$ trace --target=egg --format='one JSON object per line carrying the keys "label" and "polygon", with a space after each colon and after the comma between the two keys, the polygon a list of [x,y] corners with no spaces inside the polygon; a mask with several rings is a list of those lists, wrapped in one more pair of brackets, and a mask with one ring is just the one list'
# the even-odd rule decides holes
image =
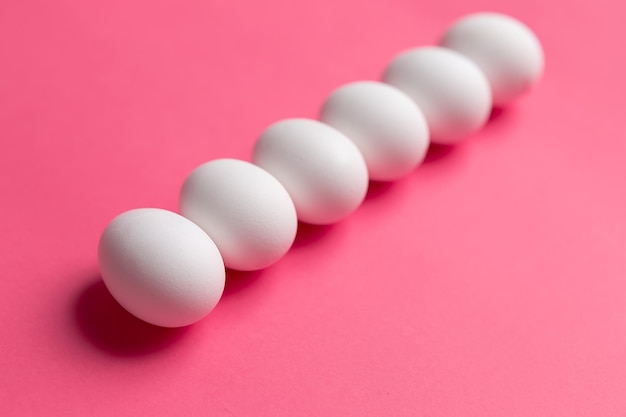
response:
{"label": "egg", "polygon": [[320,116],[320,120],[345,134],[358,148],[365,159],[370,179],[378,181],[393,181],[408,174],[423,161],[430,142],[428,126],[422,112],[411,98],[396,88],[383,83],[372,81],[360,81],[345,85],[333,91],[323,104]]}
{"label": "egg", "polygon": [[233,159],[218,159],[206,163],[198,167],[188,176],[183,185],[180,196],[180,210],[182,214],[200,226],[214,241],[223,257],[225,265],[229,268],[246,271],[263,269],[277,262],[291,247],[297,231],[297,219],[295,207],[287,191],[277,179],[262,168],[245,161]]}
{"label": "egg", "polygon": [[440,47],[421,47],[404,52],[395,57],[386,69],[383,78],[385,82],[401,90],[412,98],[423,112],[430,130],[431,142],[441,144],[455,144],[480,129],[488,119],[492,106],[490,86],[484,74],[471,60],[452,50]]}
{"label": "egg", "polygon": [[452,24],[447,30],[440,41],[440,45],[454,50],[466,56],[478,65],[485,74],[491,86],[494,104],[499,107],[505,106],[525,93],[537,82],[543,72],[544,62],[544,53],[540,42],[534,33],[525,24],[509,16],[497,13],[484,13],[472,14],[462,18]]}
{"label": "egg", "polygon": [[299,220],[312,224],[329,224],[337,222],[349,215],[363,202],[368,186],[367,166],[358,148],[344,135],[336,129],[316,120],[295,118],[279,121],[268,127],[257,140],[253,153],[253,162],[275,176],[284,186],[293,200]]}
{"label": "egg", "polygon": [[149,323],[165,327],[179,327],[191,324],[203,318],[216,306],[224,290],[225,278],[224,264],[215,244],[204,231],[191,221],[175,213],[166,210],[151,208],[129,210],[117,216],[106,227],[99,241],[98,256],[100,271],[105,284],[112,295],[128,312]]}

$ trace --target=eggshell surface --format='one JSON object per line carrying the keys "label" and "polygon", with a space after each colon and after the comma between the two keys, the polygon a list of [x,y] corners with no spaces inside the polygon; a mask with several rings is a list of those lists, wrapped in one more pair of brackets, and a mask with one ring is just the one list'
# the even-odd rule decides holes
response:
{"label": "eggshell surface", "polygon": [[294,202],[299,220],[313,224],[329,224],[337,222],[349,215],[362,203],[368,188],[368,178],[367,167],[362,155],[354,143],[339,131],[319,121],[308,119],[286,119],[273,124],[266,129],[259,138],[254,148],[253,162],[271,173],[284,185]]}
{"label": "eggshell surface", "polygon": [[223,257],[226,266],[233,269],[248,271],[266,268],[280,259],[289,249],[294,241],[297,228],[297,218],[294,205],[289,195],[281,183],[265,170],[248,162],[234,159],[218,159],[205,163],[197,168],[187,177],[182,188],[179,201],[181,213],[201,227],[214,241]]}
{"label": "eggshell surface", "polygon": [[484,73],[489,81],[492,91],[494,104],[500,107],[505,106],[525,93],[538,81],[542,74],[544,65],[544,53],[540,42],[532,30],[519,20],[503,14],[486,12],[472,14],[462,18],[452,24],[442,37],[440,45],[454,50],[466,56],[478,65]]}
{"label": "eggshell surface", "polygon": [[203,318],[216,306],[224,290],[225,276],[224,264],[216,246],[203,230],[187,219],[170,211],[152,208],[129,210],[117,216],[106,227],[99,242],[98,257],[101,274],[106,286],[115,299],[129,312],[139,318],[154,325],[166,327],[177,327],[189,325]]}
{"label": "eggshell surface", "polygon": [[422,112],[411,98],[396,88],[383,83],[371,81],[360,81],[345,85],[333,91],[324,103],[321,111],[320,120],[342,132],[358,147],[366,162],[370,179],[378,181],[392,181],[406,175],[423,161],[430,142],[428,125]]}
{"label": "eggshell surface", "polygon": [[394,58],[384,73],[383,81],[401,90],[412,98],[424,114],[430,130],[431,142],[442,144],[454,144],[480,129],[488,119],[492,105],[490,86],[483,72],[468,58],[450,49],[439,47],[421,47],[404,52]]}

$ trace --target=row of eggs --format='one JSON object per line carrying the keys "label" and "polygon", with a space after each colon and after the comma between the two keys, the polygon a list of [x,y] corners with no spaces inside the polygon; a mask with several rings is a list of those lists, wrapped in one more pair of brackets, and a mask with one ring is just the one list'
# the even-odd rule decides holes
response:
{"label": "row of eggs", "polygon": [[524,93],[537,81],[543,70],[543,51],[536,37],[525,25],[508,16],[492,13],[478,13],[463,18],[454,23],[443,36],[439,46],[417,48],[398,55],[385,70],[382,82],[364,81],[348,84],[332,92],[323,105],[319,121],[307,119],[287,119],[269,126],[256,142],[251,163],[233,159],[213,160],[195,169],[185,181],[180,194],[180,215],[166,210],[150,208],[130,210],[112,220],[101,236],[98,253],[100,269],[105,284],[116,300],[133,315],[155,325],[169,327],[185,326],[201,319],[216,306],[224,290],[226,268],[249,271],[265,268],[279,260],[290,249],[296,234],[298,221],[314,224],[331,224],[345,218],[363,202],[370,180],[392,181],[408,174],[422,162],[430,143],[453,144],[478,130],[486,121],[493,106],[503,107]]}

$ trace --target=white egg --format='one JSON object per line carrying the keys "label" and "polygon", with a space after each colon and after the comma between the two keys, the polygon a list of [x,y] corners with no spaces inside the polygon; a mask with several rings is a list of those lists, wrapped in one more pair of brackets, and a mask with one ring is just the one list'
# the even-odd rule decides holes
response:
{"label": "white egg", "polygon": [[358,148],[365,159],[370,180],[391,181],[406,175],[422,162],[429,145],[429,130],[423,114],[412,99],[396,88],[383,83],[371,81],[360,81],[345,85],[332,92],[323,105],[320,116],[320,120],[345,134]]}
{"label": "white egg", "polygon": [[481,128],[487,120],[491,110],[491,93],[488,81],[483,73],[472,61],[460,54],[449,49],[438,47],[423,47],[407,51],[397,56],[388,67],[384,75],[384,81],[398,88],[410,96],[422,111],[427,121],[430,130],[431,142],[442,144],[453,144]]}
{"label": "white egg", "polygon": [[225,281],[225,269],[220,253],[208,235],[194,223],[175,213],[163,209],[145,208],[128,211],[119,215],[110,222],[103,233],[99,242],[98,257],[101,275],[110,293],[127,311],[146,322],[165,327],[180,327],[196,322],[208,314],[217,304],[223,293]]}
{"label": "white egg", "polygon": [[308,119],[287,119],[273,124],[264,131],[256,143],[253,154],[253,162],[274,175],[285,187],[293,199],[299,220],[313,224],[331,224],[344,218],[354,211],[363,201],[368,187],[368,177],[366,164],[357,147],[339,131],[321,122]]}
{"label": "white egg", "polygon": [[219,159],[205,163],[194,170],[185,181],[180,194],[180,209],[182,214],[200,226],[214,241],[223,257],[226,266],[233,269],[246,271],[262,269],[278,261],[291,247],[297,231],[297,218],[294,205],[288,193],[278,180],[264,170],[250,163],[234,159]]}
{"label": "white egg", "polygon": [[538,80],[543,72],[544,62],[544,55],[541,44],[533,32],[521,22],[511,17],[496,13],[477,13],[466,16],[455,22],[445,33],[440,42],[442,46],[452,49],[468,57],[482,69],[490,83],[492,91],[494,104],[503,107],[530,89]]}

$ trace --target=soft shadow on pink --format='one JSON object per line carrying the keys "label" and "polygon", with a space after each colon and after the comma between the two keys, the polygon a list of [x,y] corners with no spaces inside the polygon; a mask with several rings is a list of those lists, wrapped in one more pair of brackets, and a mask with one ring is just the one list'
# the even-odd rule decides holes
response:
{"label": "soft shadow on pink", "polygon": [[299,221],[296,237],[290,250],[297,250],[314,245],[321,240],[330,238],[334,227],[333,225],[316,225],[300,222]]}
{"label": "soft shadow on pink", "polygon": [[235,297],[244,292],[248,288],[254,285],[261,277],[263,273],[263,270],[253,271],[240,271],[226,268],[226,278],[224,292],[222,296],[222,303],[226,298]]}
{"label": "soft shadow on pink", "polygon": [[137,318],[121,307],[108,291],[102,279],[98,276],[90,281],[79,293],[75,301],[73,313],[79,332],[95,347],[109,354],[120,356],[131,356],[151,354],[168,347],[184,336],[188,328],[165,328],[152,325]]}
{"label": "soft shadow on pink", "polygon": [[394,182],[380,181],[370,181],[368,188],[367,193],[364,200],[364,204],[372,200],[377,199],[383,196],[387,193],[393,188],[395,184]]}
{"label": "soft shadow on pink", "polygon": [[487,121],[477,136],[484,138],[501,135],[504,137],[509,133],[514,130],[517,123],[518,113],[518,109],[516,108],[519,103],[513,103],[512,105],[506,108],[498,107],[493,108]]}

